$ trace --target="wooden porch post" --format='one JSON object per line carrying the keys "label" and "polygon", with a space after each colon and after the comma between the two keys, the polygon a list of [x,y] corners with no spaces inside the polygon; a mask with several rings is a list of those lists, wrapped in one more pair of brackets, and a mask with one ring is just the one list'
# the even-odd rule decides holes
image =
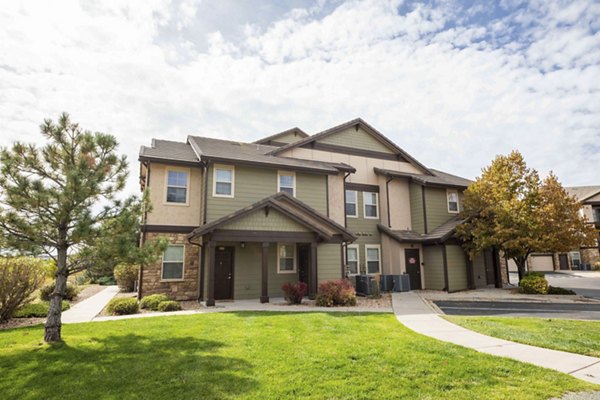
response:
{"label": "wooden porch post", "polygon": [[310,249],[310,258],[309,289],[308,293],[310,299],[316,298],[317,290],[317,242],[311,242]]}
{"label": "wooden porch post", "polygon": [[211,239],[208,243],[209,252],[208,273],[208,278],[206,306],[215,306],[214,292],[215,278],[215,252],[216,242]]}
{"label": "wooden porch post", "polygon": [[263,242],[262,245],[261,270],[261,290],[260,303],[269,303],[268,290],[268,258],[269,242]]}
{"label": "wooden porch post", "polygon": [[501,288],[503,287],[502,280],[501,269],[499,259],[499,252],[498,250],[495,246],[492,253],[493,255],[493,265],[495,285],[496,288]]}

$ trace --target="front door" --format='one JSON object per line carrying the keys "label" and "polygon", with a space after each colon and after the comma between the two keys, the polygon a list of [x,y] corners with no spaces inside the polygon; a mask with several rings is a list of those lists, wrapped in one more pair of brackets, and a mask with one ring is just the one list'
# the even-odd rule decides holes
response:
{"label": "front door", "polygon": [[486,284],[489,285],[495,284],[495,280],[494,265],[493,256],[494,258],[493,252],[489,250],[485,250],[484,253],[484,261],[486,276]]}
{"label": "front door", "polygon": [[421,286],[420,263],[420,254],[418,249],[405,249],[405,255],[406,271],[409,275],[410,279],[410,286],[411,290],[419,290],[423,287]]}
{"label": "front door", "polygon": [[299,282],[302,282],[308,285],[309,281],[309,277],[310,255],[310,245],[298,245],[298,278]]}
{"label": "front door", "polygon": [[560,254],[559,257],[559,262],[560,270],[569,270],[569,267],[568,258],[567,254]]}
{"label": "front door", "polygon": [[215,250],[215,279],[214,294],[215,300],[225,300],[233,298],[233,275],[234,253],[234,247],[226,247],[218,246]]}

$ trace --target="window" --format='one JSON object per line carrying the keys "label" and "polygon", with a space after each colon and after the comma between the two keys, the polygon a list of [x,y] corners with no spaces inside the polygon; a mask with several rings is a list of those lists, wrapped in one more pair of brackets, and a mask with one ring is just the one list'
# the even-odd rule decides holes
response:
{"label": "window", "polygon": [[592,209],[593,215],[593,222],[600,222],[600,207],[595,207]]}
{"label": "window", "polygon": [[183,279],[184,259],[184,245],[169,245],[163,254],[162,271],[162,280],[179,280]]}
{"label": "window", "polygon": [[234,197],[234,167],[215,166],[214,173],[213,196],[218,197]]}
{"label": "window", "polygon": [[278,172],[278,192],[285,192],[292,196],[295,196],[295,174],[287,172]]}
{"label": "window", "polygon": [[174,170],[167,170],[167,179],[166,202],[168,203],[187,204],[188,181],[189,173],[184,171]]}
{"label": "window", "polygon": [[359,266],[359,249],[358,245],[348,245],[346,251],[346,253],[348,272],[349,275],[357,275],[360,273]]}
{"label": "window", "polygon": [[572,251],[574,252],[570,252],[572,262],[573,266],[579,266],[581,263],[581,259],[580,252],[576,251]]}
{"label": "window", "polygon": [[380,249],[379,245],[365,245],[366,251],[367,274],[380,274]]}
{"label": "window", "polygon": [[447,192],[447,202],[448,212],[451,213],[458,213],[459,211],[459,199],[457,190],[452,190],[448,189]]}
{"label": "window", "polygon": [[378,193],[372,192],[363,192],[364,208],[364,218],[378,218]]}
{"label": "window", "polygon": [[282,274],[287,273],[296,273],[295,250],[295,244],[278,244],[278,273]]}
{"label": "window", "polygon": [[346,190],[346,201],[345,205],[346,215],[349,217],[358,217],[357,210],[357,191],[350,190]]}

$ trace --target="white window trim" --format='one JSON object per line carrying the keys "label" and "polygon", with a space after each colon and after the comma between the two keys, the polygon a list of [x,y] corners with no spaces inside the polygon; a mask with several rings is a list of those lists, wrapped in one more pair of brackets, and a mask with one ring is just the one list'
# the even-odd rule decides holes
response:
{"label": "white window trim", "polygon": [[[447,207],[448,213],[454,214],[458,214],[460,211],[460,200],[458,190],[454,189],[446,189],[446,195]],[[457,202],[457,210],[455,211],[450,210],[449,203],[450,205],[449,196],[450,193],[456,193]]]}
{"label": "white window trim", "polygon": [[[350,272],[348,272],[348,276],[353,276],[360,275],[360,247],[357,243],[352,245],[346,245],[347,249],[356,249],[357,259],[356,258],[357,266],[357,273],[354,274]],[[346,253],[346,264],[348,267],[349,263],[347,250]]]}
{"label": "white window trim", "polygon": [[164,251],[162,256],[161,257],[161,270],[160,281],[163,282],[179,282],[184,281],[185,273],[185,245],[183,244],[169,244],[168,247],[179,247],[183,248],[183,252],[182,271],[182,278],[176,279],[164,279],[163,276],[164,256]]}
{"label": "white window trim", "polygon": [[[365,245],[365,274],[368,275],[376,275],[381,274],[382,267],[381,256],[381,246],[379,245]],[[378,264],[379,268],[378,272],[374,273],[369,273],[368,266],[368,249],[377,249],[378,251]]]}
{"label": "white window trim", "polygon": [[[354,215],[350,214],[346,214],[347,217],[352,218],[358,218],[359,211],[358,208],[358,191],[354,190],[347,190],[344,192],[354,192],[355,194],[355,203],[351,203],[354,204],[355,204],[355,213]],[[346,203],[348,203],[347,199],[347,195],[345,201],[344,206],[344,210],[346,213]]]}
{"label": "white window trim", "polygon": [[[364,219],[379,219],[379,193],[375,192],[363,192],[363,215]],[[365,199],[367,194],[375,194],[376,198],[376,216],[367,216],[366,213],[366,207],[367,205]]]}
{"label": "white window trim", "polygon": [[[297,253],[296,244],[294,243],[277,243],[277,273],[280,274],[295,274],[297,271]],[[293,247],[293,270],[289,271],[284,271],[280,270],[280,246],[282,245],[292,245]]]}
{"label": "white window trim", "polygon": [[[190,191],[191,171],[189,168],[171,167],[167,167],[165,170],[165,181],[164,190],[163,205],[174,206],[189,206]],[[167,201],[168,191],[168,178],[169,172],[185,172],[187,176],[186,191],[186,203],[181,203],[171,202]],[[179,187],[178,185],[173,187]]]}
{"label": "white window trim", "polygon": [[296,173],[294,172],[282,171],[278,171],[277,178],[277,192],[281,192],[281,188],[280,183],[281,183],[280,178],[282,176],[293,176],[293,185],[292,190],[293,188],[293,197],[296,197]]}
{"label": "white window trim", "polygon": [[[235,166],[215,164],[213,167],[213,187],[212,196],[222,198],[234,198],[235,192]],[[216,175],[217,169],[224,170],[228,170],[232,171],[231,188],[231,195],[216,194],[216,186],[217,182],[216,179],[217,173]]]}

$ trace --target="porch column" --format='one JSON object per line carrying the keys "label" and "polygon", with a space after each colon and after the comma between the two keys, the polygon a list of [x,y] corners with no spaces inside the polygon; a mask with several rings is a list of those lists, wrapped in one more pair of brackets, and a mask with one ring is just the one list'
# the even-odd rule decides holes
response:
{"label": "porch column", "polygon": [[468,289],[472,290],[476,288],[475,283],[475,278],[473,261],[471,259],[469,255],[465,250],[464,253],[467,272],[467,277]]}
{"label": "porch column", "polygon": [[268,290],[268,258],[269,242],[263,242],[262,245],[261,270],[261,290],[260,303],[269,303]]}
{"label": "porch column", "polygon": [[213,239],[208,242],[209,257],[208,268],[208,273],[206,306],[215,306],[214,292],[215,278],[215,251],[216,243]]}
{"label": "porch column", "polygon": [[310,261],[309,278],[308,293],[310,299],[316,299],[317,289],[317,242],[311,242],[310,249]]}
{"label": "porch column", "polygon": [[493,249],[493,266],[495,282],[495,288],[501,288],[503,287],[502,280],[501,269],[499,259],[499,252],[498,250],[495,246]]}

